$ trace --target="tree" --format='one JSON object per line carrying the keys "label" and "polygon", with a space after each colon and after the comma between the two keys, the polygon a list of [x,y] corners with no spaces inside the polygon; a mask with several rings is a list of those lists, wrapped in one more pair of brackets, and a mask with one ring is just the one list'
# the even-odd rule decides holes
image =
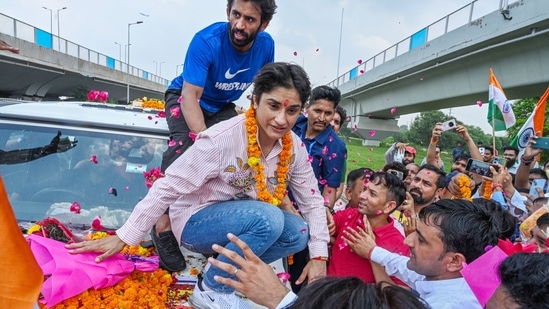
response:
{"label": "tree", "polygon": [[442,112],[438,110],[434,110],[420,113],[419,117],[415,118],[409,130],[406,135],[408,142],[419,144],[428,144],[430,140],[431,136],[432,130],[437,122],[443,122],[452,118],[446,115]]}

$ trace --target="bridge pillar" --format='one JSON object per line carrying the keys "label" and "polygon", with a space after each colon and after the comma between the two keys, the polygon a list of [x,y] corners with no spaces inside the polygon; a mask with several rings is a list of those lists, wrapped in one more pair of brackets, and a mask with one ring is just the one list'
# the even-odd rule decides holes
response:
{"label": "bridge pillar", "polygon": [[353,118],[357,119],[352,121],[352,125],[357,124],[357,133],[362,139],[362,146],[379,146],[380,141],[388,137],[393,136],[400,131],[398,124],[398,120],[394,119],[380,119],[370,118],[364,116],[354,117]]}

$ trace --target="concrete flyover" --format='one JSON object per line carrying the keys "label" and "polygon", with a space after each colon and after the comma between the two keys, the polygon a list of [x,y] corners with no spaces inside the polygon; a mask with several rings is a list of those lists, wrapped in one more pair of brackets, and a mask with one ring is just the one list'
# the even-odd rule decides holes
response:
{"label": "concrete flyover", "polygon": [[145,96],[152,96],[158,98],[163,98],[163,94],[168,84],[167,80],[134,67],[130,65],[130,75],[126,73],[128,69],[127,64],[69,41],[63,39],[37,28],[0,13],[0,20],[12,27],[3,27],[0,34],[0,39],[13,46],[20,48],[20,54],[5,52],[0,53],[0,97],[21,98],[31,100],[58,100],[58,96],[71,96],[77,87],[82,86],[89,89],[104,90],[109,92],[109,97],[121,102],[127,102],[126,94],[127,84],[130,84],[130,100]]}
{"label": "concrete flyover", "polygon": [[[352,116],[351,125],[357,124],[359,134],[364,140],[364,144],[374,144],[398,131],[396,116],[410,113],[476,104],[477,100],[487,101],[489,68],[493,68],[509,100],[541,95],[549,84],[549,9],[546,0],[522,0],[509,4],[503,11],[498,10],[475,20],[470,20],[467,24],[427,42],[376,66],[375,61],[381,54],[385,59],[387,50],[374,57],[374,64],[364,63],[338,79],[346,79],[344,83],[338,84],[343,96],[342,104]],[[375,136],[370,136],[370,130],[376,130]],[[391,113],[392,107],[396,107],[396,113]],[[338,80],[331,83],[337,85]],[[365,70],[363,74],[356,73]]]}

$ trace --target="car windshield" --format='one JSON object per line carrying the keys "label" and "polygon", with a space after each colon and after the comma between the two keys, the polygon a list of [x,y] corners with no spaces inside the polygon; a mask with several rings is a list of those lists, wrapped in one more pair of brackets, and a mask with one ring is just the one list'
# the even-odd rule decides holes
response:
{"label": "car windshield", "polygon": [[[90,128],[54,127],[36,124],[28,125],[0,124],[0,173],[2,177],[17,219],[21,222],[32,222],[53,216],[66,224],[76,228],[80,226],[84,229],[89,228],[93,220],[99,217],[104,228],[118,228],[126,221],[137,202],[145,196],[148,190],[143,173],[160,166],[162,155],[167,145],[164,137],[130,132],[116,132]],[[77,202],[81,208],[79,214],[70,206]]]}

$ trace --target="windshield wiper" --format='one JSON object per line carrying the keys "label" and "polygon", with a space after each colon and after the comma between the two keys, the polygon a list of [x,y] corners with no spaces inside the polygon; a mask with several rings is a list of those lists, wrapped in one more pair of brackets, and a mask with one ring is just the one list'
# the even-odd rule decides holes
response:
{"label": "windshield wiper", "polygon": [[23,163],[33,161],[51,154],[65,152],[77,146],[77,141],[76,139],[73,141],[68,137],[61,138],[63,132],[58,131],[57,135],[51,140],[50,144],[46,145],[42,147],[38,147],[30,149],[19,149],[10,151],[6,151],[0,150],[0,164],[10,165],[15,164]]}

